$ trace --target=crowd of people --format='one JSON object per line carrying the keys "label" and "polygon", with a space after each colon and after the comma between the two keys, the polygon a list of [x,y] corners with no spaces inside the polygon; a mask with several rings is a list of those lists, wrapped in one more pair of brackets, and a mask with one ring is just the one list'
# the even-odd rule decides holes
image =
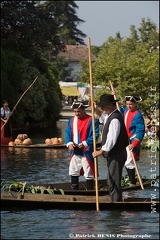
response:
{"label": "crowd of people", "polygon": [[92,117],[86,114],[85,110],[88,106],[83,104],[83,102],[74,102],[71,107],[74,110],[75,116],[69,119],[67,128],[66,129],[66,144],[70,152],[70,159],[69,174],[71,177],[71,189],[78,189],[78,183],[80,175],[84,175],[87,181],[87,190],[93,189],[94,185],[93,183],[94,177],[94,158],[95,158],[101,155],[106,159],[106,165],[108,174],[107,177],[107,181],[109,188],[109,194],[112,202],[122,201],[122,195],[121,180],[123,167],[125,167],[129,176],[129,179],[132,184],[136,184],[135,171],[135,165],[133,161],[131,152],[132,152],[136,161],[138,161],[140,157],[140,144],[143,139],[145,132],[145,125],[143,117],[137,105],[138,102],[142,101],[141,97],[133,96],[126,96],[125,98],[126,106],[117,109],[117,103],[120,101],[114,99],[114,92],[111,94],[101,94],[99,103],[94,103],[94,107],[95,113],[98,117],[98,123],[96,118],[94,119],[96,136],[97,140],[99,136],[99,123],[103,123],[103,127],[101,139],[101,148],[97,150],[93,149],[93,140]]}

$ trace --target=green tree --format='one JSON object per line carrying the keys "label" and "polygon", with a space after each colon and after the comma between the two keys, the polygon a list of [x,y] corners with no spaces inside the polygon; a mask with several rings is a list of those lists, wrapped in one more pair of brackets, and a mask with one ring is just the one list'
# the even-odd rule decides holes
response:
{"label": "green tree", "polygon": [[[22,56],[30,58],[35,55],[39,54],[46,51],[53,43],[56,47],[56,49],[61,46],[59,37],[58,36],[58,26],[56,22],[48,12],[40,6],[40,1],[1,1],[1,35],[3,42],[3,47],[10,48],[21,54]],[[55,26],[54,28],[51,26]]]}
{"label": "green tree", "polygon": [[3,63],[1,69],[1,79],[2,98],[8,98],[12,108],[15,104],[15,102],[30,84],[37,74],[39,77],[35,85],[22,100],[18,108],[13,117],[15,121],[22,124],[27,121],[32,122],[43,122],[47,124],[51,124],[59,119],[62,105],[61,104],[62,96],[58,82],[64,78],[65,71],[64,67],[67,63],[57,57],[59,52],[60,51],[64,50],[65,44],[72,43],[77,44],[75,43],[84,44],[83,39],[86,35],[77,28],[78,25],[84,21],[77,17],[76,12],[77,5],[72,1],[8,1],[2,0],[1,3],[1,59]]}
{"label": "green tree", "polygon": [[52,12],[54,15],[56,22],[59,26],[59,35],[61,42],[66,45],[73,45],[80,44],[84,45],[85,44],[83,38],[87,37],[86,36],[86,34],[85,34],[77,28],[78,25],[85,22],[82,19],[78,18],[77,14],[76,13],[76,9],[78,9],[78,7],[75,1],[45,1],[44,5],[48,11]]}
{"label": "green tree", "polygon": [[[158,94],[153,98],[149,97],[150,89],[151,86],[156,89],[157,93],[159,92],[159,75],[158,71],[159,67],[159,53],[158,34],[155,30],[155,25],[153,24],[153,29],[151,26],[147,34],[147,40],[145,43],[144,39],[138,39],[137,37],[136,30],[132,27],[130,37],[122,40],[119,38],[115,38],[109,37],[107,41],[101,46],[96,62],[92,64],[92,70],[93,84],[103,86],[100,92],[95,95],[95,100],[99,99],[99,95],[105,92],[112,92],[108,90],[109,84],[109,80],[112,80],[114,86],[117,91],[117,96],[121,101],[123,105],[124,101],[124,96],[136,94],[142,97],[143,101],[140,105],[144,115],[150,118],[151,114],[150,108],[155,100],[158,104]],[[83,62],[82,65],[83,70],[80,80],[89,83],[89,67],[87,62]],[[149,52],[150,47],[154,43],[153,51]],[[149,22],[146,24],[152,26]],[[141,21],[144,23],[144,20]]]}
{"label": "green tree", "polygon": [[72,1],[45,1],[43,4],[42,1],[9,1],[1,0],[1,35],[3,42],[3,47],[14,49],[22,55],[22,56],[31,58],[31,56],[39,56],[49,51],[51,51],[53,55],[57,55],[59,51],[63,50],[66,44],[73,40],[75,45],[77,43],[82,44],[84,43],[83,39],[86,35],[80,31],[76,26],[83,21],[77,17],[76,12],[77,5]]}
{"label": "green tree", "polygon": [[130,28],[130,38],[134,40],[136,42],[140,41],[139,40],[138,34],[136,29],[134,25],[131,25]]}
{"label": "green tree", "polygon": [[96,46],[91,46],[91,51],[93,54],[94,55],[97,57],[100,51],[100,48],[102,47]]}
{"label": "green tree", "polygon": [[116,34],[116,38],[122,39],[121,36],[120,32],[117,32]]}
{"label": "green tree", "polygon": [[46,106],[45,96],[45,92],[47,89],[48,84],[48,80],[44,76],[40,75],[40,73],[31,63],[31,61],[25,59],[19,55],[14,52],[2,51],[1,59],[3,63],[1,70],[1,76],[3,77],[3,81],[1,81],[1,95],[2,99],[8,99],[10,106],[11,110],[18,100],[33,81],[36,76],[39,76],[36,82],[21,100],[18,105],[17,109],[12,117],[14,123],[16,124],[23,125],[27,121],[45,121],[44,110]]}
{"label": "green tree", "polygon": [[9,102],[11,109],[15,104],[15,99],[19,100],[18,99],[21,86],[22,74],[25,69],[26,64],[23,58],[19,55],[14,52],[9,51],[5,50],[1,50],[1,62],[4,64],[1,64],[1,99],[7,99]]}
{"label": "green tree", "polygon": [[140,39],[143,43],[148,42],[151,38],[152,32],[156,32],[156,24],[152,22],[151,21],[148,17],[146,21],[145,18],[142,18],[141,25],[138,29],[139,31]]}

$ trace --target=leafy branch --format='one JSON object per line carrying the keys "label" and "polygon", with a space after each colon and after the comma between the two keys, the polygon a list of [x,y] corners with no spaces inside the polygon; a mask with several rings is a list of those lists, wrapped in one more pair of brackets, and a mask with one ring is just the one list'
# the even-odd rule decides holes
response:
{"label": "leafy branch", "polygon": [[51,189],[49,185],[49,187],[39,186],[35,186],[28,184],[25,182],[19,182],[15,180],[11,180],[11,182],[2,182],[1,185],[1,189],[4,191],[9,191],[7,192],[15,191],[22,194],[22,196],[23,196],[25,192],[36,194],[35,193],[47,194],[45,193],[50,194],[54,194],[56,190],[60,191],[61,194],[64,195],[64,190],[62,189],[55,189],[57,188]]}

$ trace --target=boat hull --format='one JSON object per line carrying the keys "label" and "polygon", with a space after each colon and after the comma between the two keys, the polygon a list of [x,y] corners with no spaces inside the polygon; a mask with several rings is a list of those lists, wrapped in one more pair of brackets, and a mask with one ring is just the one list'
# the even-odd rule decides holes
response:
{"label": "boat hull", "polygon": [[[60,149],[58,148],[62,149],[60,148],[64,149],[66,148],[67,150],[66,144],[53,144],[49,145],[45,144],[32,144],[30,145],[16,145],[12,146],[6,145],[1,145],[1,147],[14,148],[12,149],[17,148],[53,148]],[[101,145],[101,143],[97,143],[96,146],[96,147],[100,147]]]}
{"label": "boat hull", "polygon": [[[14,209],[26,209],[24,210],[31,209],[70,209],[85,210],[90,209],[95,210],[96,208],[97,200],[99,203],[99,208],[102,210],[120,209],[123,210],[131,210],[138,211],[136,210],[146,211],[144,210],[151,211],[154,209],[154,211],[159,211],[159,199],[143,198],[124,198],[122,202],[118,202],[112,203],[110,200],[109,193],[107,189],[98,189],[98,201],[95,190],[86,190],[86,181],[83,182],[79,182],[79,186],[80,190],[71,190],[71,183],[69,182],[64,183],[46,184],[40,184],[45,189],[50,189],[54,190],[54,193],[50,194],[46,192],[40,193],[31,193],[26,190],[23,195],[18,191],[20,190],[10,192],[2,189],[1,194],[1,210]],[[122,187],[122,192],[128,191],[127,194],[128,195],[130,190],[134,190],[142,188],[138,182],[136,185]],[[151,187],[151,179],[144,179],[143,184],[144,188]],[[106,178],[98,181],[99,188],[106,186]]]}
{"label": "boat hull", "polygon": [[[71,195],[43,194],[38,194],[26,193],[23,195],[14,192],[8,193],[10,192],[1,192],[1,210],[16,209],[32,210],[33,209],[47,209],[80,210],[96,210],[96,196]],[[110,202],[110,198],[107,196],[98,196],[99,208],[101,210],[116,210],[116,209],[120,210],[143,211],[152,211],[152,207],[156,213],[159,211],[159,200],[155,199],[154,201],[148,198],[127,198],[123,199],[123,202]]]}
{"label": "boat hull", "polygon": [[50,145],[42,144],[34,144],[30,145],[16,145],[12,146],[6,145],[1,145],[1,147],[14,148],[12,149],[17,148],[57,148],[55,149],[60,148],[65,149],[66,148],[66,144],[54,144]]}

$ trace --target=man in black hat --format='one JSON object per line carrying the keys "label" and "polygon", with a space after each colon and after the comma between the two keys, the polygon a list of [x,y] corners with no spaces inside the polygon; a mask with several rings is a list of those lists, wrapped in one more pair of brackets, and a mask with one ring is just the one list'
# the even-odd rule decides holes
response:
{"label": "man in black hat", "polygon": [[[66,145],[68,148],[70,152],[70,159],[69,174],[71,177],[71,189],[75,190],[79,188],[78,184],[80,175],[84,175],[84,176],[87,181],[87,190],[93,190],[94,188],[94,159],[92,155],[93,149],[93,142],[92,121],[92,117],[86,113],[85,109],[90,106],[88,105],[87,105],[82,102],[73,102],[72,106],[71,107],[74,111],[75,116],[69,119],[68,121],[68,125],[66,129]],[[95,132],[96,140],[98,140],[99,136],[99,124],[98,120],[95,119]]]}
{"label": "man in black hat", "polygon": [[114,99],[113,95],[108,94],[104,94],[100,96],[100,101],[98,104],[101,108],[105,117],[104,121],[104,125],[102,133],[102,146],[100,150],[97,150],[92,153],[93,157],[96,157],[102,155],[106,158],[107,162],[108,172],[108,179],[107,177],[109,187],[109,191],[110,197],[112,202],[115,202],[122,201],[122,191],[121,186],[122,170],[127,157],[126,147],[128,146],[128,138],[123,118],[121,113],[117,110],[116,103],[116,102],[120,100],[114,100]]}

